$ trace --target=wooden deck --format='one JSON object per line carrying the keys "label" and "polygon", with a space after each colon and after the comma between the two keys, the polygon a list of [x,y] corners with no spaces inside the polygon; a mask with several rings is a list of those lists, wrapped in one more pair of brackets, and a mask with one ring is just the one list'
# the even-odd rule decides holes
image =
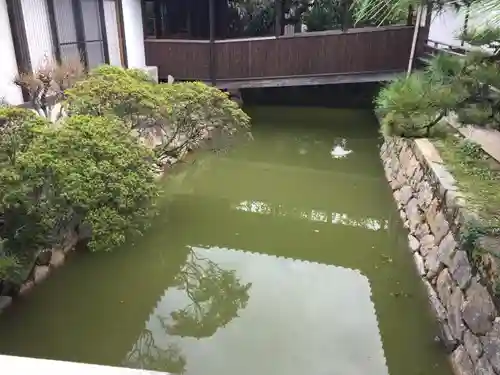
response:
{"label": "wooden deck", "polygon": [[316,75],[289,77],[278,77],[258,79],[226,80],[216,80],[217,87],[230,90],[235,89],[255,88],[278,87],[310,86],[368,82],[381,82],[393,80],[405,71],[403,70],[396,70],[387,72],[360,73],[342,74]]}
{"label": "wooden deck", "polygon": [[146,39],[145,44],[147,65],[158,66],[160,79],[166,79],[169,74],[180,80],[216,81],[218,86],[225,88],[239,88],[291,86],[383,81],[392,79],[396,74],[405,70],[408,64],[414,26],[391,26],[390,27],[351,29],[345,32],[337,31],[302,33],[288,36],[226,40],[218,40],[212,43],[205,40],[188,40]]}

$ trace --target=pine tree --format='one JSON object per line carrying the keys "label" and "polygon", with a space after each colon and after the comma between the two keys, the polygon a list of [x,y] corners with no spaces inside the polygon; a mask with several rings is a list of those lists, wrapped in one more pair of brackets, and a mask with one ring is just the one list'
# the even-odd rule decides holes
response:
{"label": "pine tree", "polygon": [[382,134],[409,137],[428,137],[436,135],[443,130],[442,121],[451,112],[456,113],[462,123],[496,128],[500,128],[500,90],[500,71],[498,63],[500,59],[500,28],[485,28],[470,31],[460,37],[474,48],[463,56],[440,53],[432,58],[425,69],[411,74],[407,77],[401,77],[381,90],[375,100],[376,110],[381,122]]}

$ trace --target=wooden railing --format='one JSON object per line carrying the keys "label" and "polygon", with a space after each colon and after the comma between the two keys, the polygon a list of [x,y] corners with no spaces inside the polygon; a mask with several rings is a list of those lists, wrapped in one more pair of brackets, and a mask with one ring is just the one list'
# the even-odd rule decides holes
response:
{"label": "wooden railing", "polygon": [[346,32],[337,31],[302,33],[291,36],[227,40],[218,40],[212,44],[208,41],[153,39],[147,39],[145,43],[147,65],[158,66],[160,79],[165,79],[169,74],[180,80],[210,80],[211,71],[217,80],[239,80],[283,77],[287,77],[403,71],[407,67],[413,35],[413,26],[393,26],[391,27],[352,29]]}

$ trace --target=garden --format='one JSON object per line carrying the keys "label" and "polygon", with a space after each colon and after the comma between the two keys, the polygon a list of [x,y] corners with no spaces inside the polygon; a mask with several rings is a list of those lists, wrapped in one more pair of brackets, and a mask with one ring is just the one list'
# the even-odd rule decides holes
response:
{"label": "garden", "polygon": [[29,109],[4,105],[0,106],[0,247],[0,279],[18,285],[25,281],[33,267],[46,252],[62,243],[69,232],[75,231],[86,249],[96,252],[111,251],[143,234],[154,219],[162,192],[158,180],[167,174],[169,167],[180,161],[189,153],[199,149],[219,150],[230,145],[232,140],[249,133],[250,119],[226,93],[200,82],[157,84],[141,70],[102,66],[88,73],[83,70],[79,62],[68,61],[60,64],[46,64],[34,73],[20,75],[15,81],[30,97]]}
{"label": "garden", "polygon": [[[500,30],[493,22],[475,28],[470,27],[458,36],[468,48],[464,54],[441,52],[426,56],[424,67],[404,75],[381,89],[375,99],[375,109],[380,121],[380,131],[383,136],[409,139],[428,138],[438,151],[447,169],[452,175],[467,207],[475,213],[463,226],[461,245],[467,252],[472,265],[481,275],[498,299],[500,295],[500,279],[498,261],[500,254],[500,242],[498,238],[500,231],[500,165],[494,154],[488,153],[478,139],[469,135],[477,129],[488,138],[495,139],[500,129],[500,70],[498,63],[500,56]],[[490,11],[493,2],[476,1],[476,15]],[[436,12],[440,12],[440,4],[433,4]],[[374,5],[367,1],[366,10]]]}

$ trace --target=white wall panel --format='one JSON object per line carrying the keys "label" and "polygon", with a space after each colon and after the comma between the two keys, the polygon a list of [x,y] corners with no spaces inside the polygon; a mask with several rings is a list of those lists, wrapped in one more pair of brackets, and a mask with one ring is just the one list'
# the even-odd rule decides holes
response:
{"label": "white wall panel", "polygon": [[17,76],[18,71],[10,24],[5,0],[0,0],[0,49],[1,53],[0,64],[0,99],[4,99],[11,104],[21,104],[23,101],[21,91],[17,86],[13,84],[13,79]]}
{"label": "white wall panel", "polygon": [[52,43],[52,37],[48,13],[46,0],[21,0],[27,39],[31,62],[33,69],[35,70],[45,63],[47,59],[52,60],[54,57],[54,53]]}
{"label": "white wall panel", "polygon": [[104,0],[104,9],[106,30],[110,63],[111,65],[122,66],[121,59],[119,41],[119,36],[117,20],[116,4],[115,1],[109,0]]}
{"label": "white wall panel", "polygon": [[123,0],[123,13],[125,34],[127,54],[128,66],[132,68],[138,68],[145,67],[145,54],[141,4],[141,0]]}

